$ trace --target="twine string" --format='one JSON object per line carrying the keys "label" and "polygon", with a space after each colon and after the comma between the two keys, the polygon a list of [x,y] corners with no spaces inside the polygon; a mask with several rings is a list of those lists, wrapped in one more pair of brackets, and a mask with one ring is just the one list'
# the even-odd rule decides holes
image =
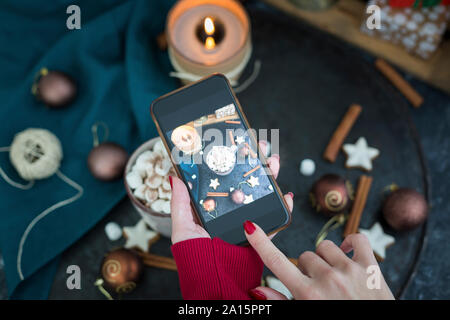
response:
{"label": "twine string", "polygon": [[99,291],[109,300],[113,300],[112,296],[111,296],[107,290],[103,287],[104,281],[104,280],[100,278],[95,281],[94,285],[98,287]]}
{"label": "twine string", "polygon": [[334,230],[344,224],[348,217],[348,215],[344,213],[343,213],[336,215],[331,218],[327,222],[322,228],[318,234],[316,238],[315,245],[316,248],[322,241],[326,239],[328,233]]}
{"label": "twine string", "polygon": [[60,179],[78,191],[75,195],[71,197],[56,203],[43,211],[32,220],[28,225],[25,231],[20,240],[18,253],[17,258],[17,269],[20,279],[24,281],[24,278],[21,265],[22,261],[23,251],[24,245],[30,232],[37,223],[44,218],[49,214],[59,208],[68,205],[73,202],[79,199],[83,195],[84,189],[78,184],[69,178],[65,175],[59,170],[55,173]]}
{"label": "twine string", "polygon": [[100,142],[99,139],[98,131],[98,127],[103,127],[104,132],[103,137],[103,141],[105,141],[108,139],[109,135],[109,129],[105,122],[100,121],[95,123],[94,123],[91,128],[92,133],[93,137],[93,143],[94,147],[98,146]]}
{"label": "twine string", "polygon": [[[8,176],[4,170],[0,167],[0,174],[5,181],[12,186],[19,189],[26,190],[27,190],[33,187],[35,181],[33,180],[30,181],[26,184],[22,184],[14,181]],[[9,152],[10,148],[11,147],[0,147],[0,152]]]}
{"label": "twine string", "polygon": [[261,62],[260,60],[256,60],[254,63],[254,67],[251,75],[244,81],[238,86],[234,88],[235,93],[239,93],[244,91],[245,90],[256,80],[259,75],[261,67]]}

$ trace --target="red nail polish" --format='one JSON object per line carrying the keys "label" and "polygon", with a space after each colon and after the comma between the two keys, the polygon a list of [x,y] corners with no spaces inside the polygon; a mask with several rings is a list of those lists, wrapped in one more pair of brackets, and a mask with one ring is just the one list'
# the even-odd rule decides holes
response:
{"label": "red nail polish", "polygon": [[173,188],[172,176],[169,176],[169,180],[171,188],[172,190]]}
{"label": "red nail polish", "polygon": [[267,298],[263,292],[259,290],[255,289],[250,289],[248,292],[248,293],[250,296],[252,298],[256,300],[267,300]]}
{"label": "red nail polish", "polygon": [[246,220],[243,225],[246,233],[250,235],[256,230],[256,228],[252,222],[248,220]]}
{"label": "red nail polish", "polygon": [[293,199],[294,198],[294,194],[292,192],[288,192],[288,193],[291,197]]}

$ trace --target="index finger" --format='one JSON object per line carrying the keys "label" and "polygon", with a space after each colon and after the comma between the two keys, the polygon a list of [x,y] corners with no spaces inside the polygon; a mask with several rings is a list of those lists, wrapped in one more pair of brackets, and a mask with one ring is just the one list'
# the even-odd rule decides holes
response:
{"label": "index finger", "polygon": [[351,234],[346,237],[342,243],[340,247],[346,254],[353,250],[354,251],[352,259],[357,262],[366,266],[377,264],[372,248],[369,241],[365,235],[358,233],[354,233],[356,234]]}
{"label": "index finger", "polygon": [[261,228],[257,225],[247,220],[244,224],[245,234],[250,244],[258,254],[264,263],[287,288],[292,292],[302,288],[310,279],[302,273],[272,242]]}

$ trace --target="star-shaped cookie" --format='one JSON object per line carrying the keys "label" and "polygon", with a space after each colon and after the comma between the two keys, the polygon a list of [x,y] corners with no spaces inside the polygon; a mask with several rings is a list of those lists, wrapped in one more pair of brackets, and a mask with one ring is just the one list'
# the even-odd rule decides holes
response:
{"label": "star-shaped cookie", "polygon": [[282,282],[278,279],[272,276],[267,276],[266,279],[266,283],[267,287],[269,287],[279,292],[285,296],[288,300],[292,300],[293,299],[293,295],[292,294]]}
{"label": "star-shaped cookie", "polygon": [[210,183],[209,187],[213,188],[215,191],[217,188],[220,184],[218,180],[218,178],[214,179],[210,179]]}
{"label": "star-shaped cookie", "polygon": [[253,196],[252,194],[248,195],[244,195],[244,199],[243,203],[246,204],[248,204],[254,201]]}
{"label": "star-shaped cookie", "polygon": [[259,179],[258,177],[250,176],[250,177],[247,181],[248,184],[253,188],[258,185],[259,185]]}
{"label": "star-shaped cookie", "polygon": [[244,143],[245,141],[244,137],[242,136],[237,136],[235,140],[235,141],[238,145]]}
{"label": "star-shaped cookie", "polygon": [[390,246],[395,243],[395,238],[387,234],[385,234],[380,223],[376,222],[370,229],[359,229],[359,232],[367,236],[374,252],[379,260],[384,260],[386,256],[386,248]]}
{"label": "star-shaped cookie", "polygon": [[346,167],[351,168],[359,168],[363,169],[367,171],[372,171],[372,160],[377,157],[380,153],[378,149],[374,148],[368,146],[366,139],[364,137],[360,137],[355,144],[343,144],[343,150],[347,156]]}
{"label": "star-shaped cookie", "polygon": [[138,248],[144,251],[144,252],[148,252],[150,245],[155,242],[159,239],[159,234],[156,232],[148,229],[144,220],[142,218],[135,226],[129,227],[123,227],[123,231],[127,239],[125,244],[125,248]]}

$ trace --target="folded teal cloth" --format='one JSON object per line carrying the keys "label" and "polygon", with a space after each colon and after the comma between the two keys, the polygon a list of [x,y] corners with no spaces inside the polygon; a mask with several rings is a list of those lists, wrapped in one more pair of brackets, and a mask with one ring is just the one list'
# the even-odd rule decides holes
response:
{"label": "folded teal cloth", "polygon": [[[176,81],[167,75],[171,69],[166,53],[157,48],[155,38],[164,28],[166,14],[175,1],[119,0],[92,1],[54,0],[50,1],[22,0],[0,1],[0,100],[0,147],[10,145],[16,133],[31,127],[48,129],[61,140],[64,157],[59,170],[84,188],[84,194],[80,199],[53,212],[37,223],[31,231],[23,247],[22,268],[25,279],[21,283],[17,269],[17,257],[20,240],[28,224],[43,210],[60,201],[73,196],[77,191],[56,176],[37,181],[30,190],[16,189],[0,178],[0,244],[5,263],[5,269],[9,295],[13,298],[47,298],[59,254],[71,245],[100,220],[124,195],[123,181],[111,182],[102,182],[93,178],[87,167],[87,157],[93,146],[91,127],[96,121],[102,121],[108,125],[110,133],[109,140],[120,144],[131,153],[139,144],[157,135],[148,109],[152,100],[176,87]],[[78,97],[68,108],[60,110],[49,109],[32,96],[31,89],[34,77],[42,67],[65,72],[74,77],[78,85]],[[81,29],[70,30],[66,27],[67,7],[73,3],[81,8]],[[6,151],[0,154],[0,167],[14,180],[23,182],[11,164]]]}

